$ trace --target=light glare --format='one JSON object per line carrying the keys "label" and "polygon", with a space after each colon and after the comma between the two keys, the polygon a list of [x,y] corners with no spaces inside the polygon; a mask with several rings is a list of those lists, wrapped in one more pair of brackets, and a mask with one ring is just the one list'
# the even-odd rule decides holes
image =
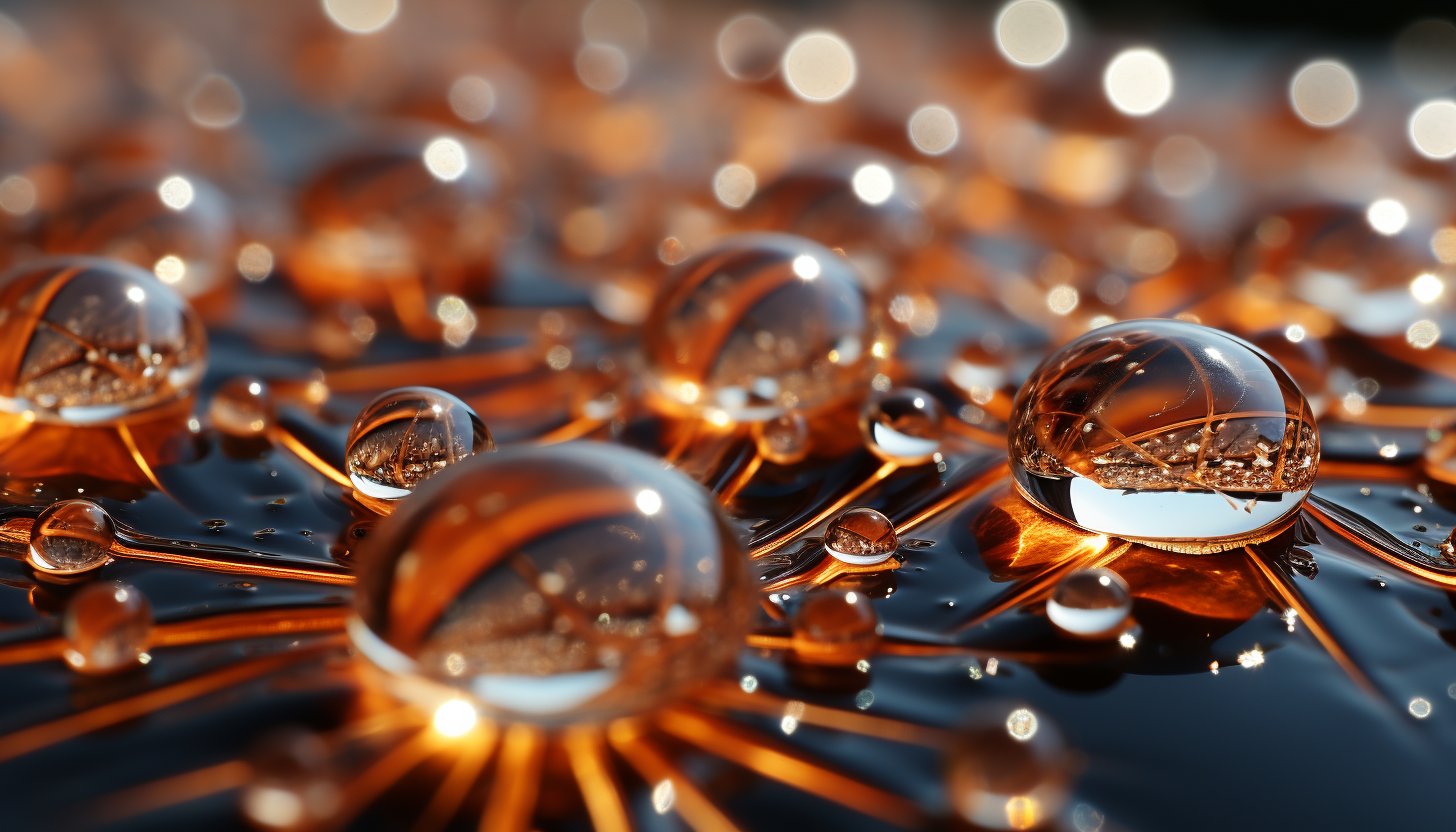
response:
{"label": "light glare", "polygon": [[881,205],[893,195],[895,187],[893,175],[885,166],[878,164],[866,164],[855,171],[852,178],[852,188],[860,200],[870,205]]}
{"label": "light glare", "polygon": [[1138,117],[1149,115],[1160,109],[1171,99],[1173,92],[1173,77],[1170,65],[1161,54],[1151,48],[1133,48],[1121,52],[1109,62],[1104,75],[1104,90],[1110,102],[1122,113]]}
{"label": "light glare", "polygon": [[475,725],[477,717],[475,710],[470,704],[462,700],[454,699],[446,702],[439,706],[433,718],[433,726],[437,732],[446,737],[459,737],[466,733]]}
{"label": "light glare", "polygon": [[1379,233],[1388,236],[1396,234],[1403,230],[1409,222],[1409,216],[1408,211],[1402,203],[1392,198],[1382,198],[1371,203],[1366,212],[1367,222]]}
{"label": "light glare", "polygon": [[1003,7],[995,22],[994,30],[997,46],[1005,57],[1014,63],[1028,67],[1039,67],[1050,63],[1064,51],[1068,42],[1068,29],[1065,16],[1057,4],[1043,0],[1017,0]]}
{"label": "light glare", "polygon": [[841,97],[853,86],[857,73],[855,57],[848,43],[835,34],[820,31],[802,34],[791,43],[784,53],[782,69],[789,90],[802,99],[813,102],[828,102]]}
{"label": "light glare", "polygon": [[1409,136],[1416,150],[1426,157],[1441,160],[1456,156],[1456,103],[1448,99],[1426,102],[1414,111],[1409,121]]}

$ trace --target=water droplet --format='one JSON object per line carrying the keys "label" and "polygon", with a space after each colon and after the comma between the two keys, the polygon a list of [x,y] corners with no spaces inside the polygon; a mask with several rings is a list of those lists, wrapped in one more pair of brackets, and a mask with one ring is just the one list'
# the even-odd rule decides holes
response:
{"label": "water droplet", "polygon": [[808,424],[804,417],[794,410],[773,419],[756,425],[755,436],[758,453],[766,460],[777,465],[791,465],[802,461],[808,454],[811,443]]}
{"label": "water droplet", "polygon": [[[1049,356],[1023,386],[1013,411],[1010,445],[1013,476],[1022,493],[1043,509],[1084,529],[1180,552],[1216,552],[1268,539],[1284,527],[1302,505],[1319,467],[1319,437],[1308,403],[1283,368],[1242,340],[1213,329],[1182,321],[1141,320],[1105,327],[1073,341]],[[1145,373],[1134,375],[1126,369],[1134,364]]]}
{"label": "water droplet", "polygon": [[68,601],[63,621],[63,630],[68,646],[63,655],[69,665],[77,671],[88,674],[107,674],[127,669],[140,662],[152,629],[152,614],[150,604],[140,590],[120,582],[97,582],[83,588]]}
{"label": "water droplet", "polygon": [[873,691],[866,689],[858,692],[855,697],[854,702],[857,709],[866,710],[872,705],[875,700],[875,696]]}
{"label": "water droplet", "polygon": [[221,432],[238,437],[251,437],[261,435],[271,426],[274,416],[273,402],[268,386],[262,380],[252,376],[236,376],[224,382],[213,395],[209,405],[209,416],[214,427]]}
{"label": "water droplet", "polygon": [[[367,537],[358,555],[357,623],[350,632],[359,651],[389,673],[404,677],[409,688],[426,681],[468,691],[476,703],[495,715],[550,724],[615,717],[646,711],[675,696],[682,687],[717,673],[741,648],[755,598],[742,545],[713,498],[697,484],[646,455],[622,447],[582,441],[553,446],[520,446],[467,459],[431,479]],[[641,495],[649,491],[660,501],[651,514],[641,511]],[[458,654],[463,672],[452,676],[447,660]],[[551,595],[540,590],[546,573],[557,577],[548,582]]]}
{"label": "water droplet", "polygon": [[314,828],[334,815],[342,805],[342,794],[326,743],[315,734],[299,729],[283,729],[264,738],[248,755],[253,776],[240,794],[240,809],[247,819],[262,829],[289,832]]}
{"label": "water droplet", "polygon": [[862,410],[859,422],[862,436],[868,449],[881,459],[907,465],[920,464],[931,460],[939,449],[943,434],[943,415],[939,404],[928,392],[912,388],[897,388],[871,399]]}
{"label": "water droplet", "polygon": [[1030,829],[1059,814],[1068,796],[1071,774],[1068,768],[1068,752],[1060,731],[1050,721],[1023,708],[1011,710],[1002,705],[987,705],[977,710],[952,745],[948,755],[947,786],[953,810],[970,823],[985,829]]}
{"label": "water droplet", "polygon": [[0,409],[47,421],[75,424],[105,423],[189,395],[205,368],[206,332],[186,301],[150,273],[125,263],[94,258],[68,258],[15,268],[0,280],[10,304],[28,303],[30,298],[48,298],[41,311],[5,308],[15,322],[0,329],[0,344],[7,355],[15,356],[8,375],[0,379]]}
{"label": "water droplet", "polygon": [[855,507],[844,510],[831,521],[826,529],[824,541],[829,553],[839,560],[856,565],[870,565],[888,560],[896,551],[898,542],[893,523],[879,511],[865,507]]}
{"label": "water droplet", "polygon": [[1049,620],[1063,632],[1077,637],[1114,636],[1131,612],[1132,600],[1128,586],[1120,576],[1108,569],[1098,568],[1077,571],[1060,581],[1047,602],[1046,613]]}
{"label": "water droplet", "polygon": [[449,466],[478,453],[493,451],[495,446],[490,433],[473,409],[454,396],[434,388],[406,387],[385,392],[364,408],[351,427],[347,441],[346,462],[350,479],[368,506],[382,513],[392,511],[391,503],[409,495],[420,483]]}
{"label": "water droplet", "polygon": [[[864,298],[851,270],[842,258],[810,241],[784,234],[735,236],[681,264],[659,292],[646,321],[645,347],[651,392],[657,407],[680,412],[720,411],[736,422],[772,420],[792,409],[813,409],[844,400],[860,391],[874,364],[868,347],[875,341]],[[817,268],[810,278],[803,259],[811,260]]]}
{"label": "water droplet", "polygon": [[792,643],[795,658],[803,663],[851,667],[869,657],[879,642],[878,617],[868,598],[858,593],[824,589],[808,593],[794,613],[792,620]]}
{"label": "water droplet", "polygon": [[55,502],[44,510],[32,526],[27,562],[40,573],[55,575],[71,575],[89,571],[108,562],[110,549],[115,541],[114,526],[106,510],[89,500],[73,499]]}

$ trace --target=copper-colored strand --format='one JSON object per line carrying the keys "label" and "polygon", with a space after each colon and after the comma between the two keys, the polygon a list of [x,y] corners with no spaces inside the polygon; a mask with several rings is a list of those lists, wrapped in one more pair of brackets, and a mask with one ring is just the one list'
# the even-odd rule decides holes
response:
{"label": "copper-colored strand", "polygon": [[681,428],[681,432],[678,438],[663,457],[663,461],[668,464],[675,463],[687,449],[700,432],[700,423],[694,422]]}
{"label": "copper-colored strand", "polygon": [[492,352],[363,366],[330,371],[325,374],[325,383],[331,391],[352,392],[379,390],[405,385],[424,385],[437,386],[465,383],[483,382],[527,372],[540,365],[533,352],[523,346]]}
{"label": "copper-colored strand", "polygon": [[633,827],[619,786],[612,773],[607,756],[605,738],[601,728],[593,725],[567,727],[561,737],[571,767],[587,808],[595,832],[633,832]]}
{"label": "copper-colored strand", "polygon": [[1352,532],[1311,504],[1307,502],[1303,510],[1324,526],[1364,551],[1412,575],[1448,588],[1456,587],[1456,575],[1446,574],[1425,568],[1402,559],[1367,541],[1360,536]]}
{"label": "copper-colored strand", "polygon": [[236,664],[220,670],[12,733],[0,738],[0,762],[113,725],[154,712],[173,705],[233,686],[315,656],[323,651],[343,644],[347,639],[341,634],[323,640],[307,649],[269,656]]}
{"label": "copper-colored strand", "polygon": [[[148,647],[165,647],[285,634],[343,629],[346,613],[339,607],[314,608],[275,609],[219,615],[160,624],[153,627]],[[38,641],[0,646],[0,666],[60,658],[67,644],[63,638],[49,638]]]}
{"label": "copper-colored strand", "polygon": [[928,644],[888,640],[880,642],[873,654],[879,656],[926,657],[966,656],[980,658],[995,658],[1027,664],[1092,664],[1108,660],[1123,648],[1105,646],[1101,649],[1081,649],[1073,651],[1036,651],[1006,650],[987,647],[934,644]]}
{"label": "copper-colored strand", "polygon": [[1265,557],[1253,546],[1244,547],[1249,560],[1274,596],[1284,603],[1286,607],[1294,609],[1309,631],[1353,681],[1368,693],[1379,696],[1378,689],[1345,651],[1317,614],[1308,605],[1286,574],[1268,564]]}
{"label": "copper-colored strand", "polygon": [[918,805],[907,799],[882,790],[814,763],[799,753],[747,729],[679,707],[667,708],[657,716],[657,724],[665,732],[715,755],[769,778],[822,798],[894,824],[912,828],[922,826],[926,818]]}
{"label": "copper-colored strand", "polygon": [[763,460],[762,455],[756,451],[744,466],[723,489],[718,495],[719,502],[725,505],[729,504],[736,496],[751,480],[761,467]]}
{"label": "copper-colored strand", "polygon": [[462,747],[454,764],[445,779],[440,785],[422,814],[411,828],[410,832],[438,832],[445,827],[458,811],[470,788],[488,761],[495,747],[499,733],[498,728],[494,722],[484,720],[478,728],[461,738]]}
{"label": "copper-colored strand", "polygon": [[158,780],[110,794],[97,801],[87,814],[106,824],[113,823],[245,786],[252,777],[253,771],[250,765],[240,760],[234,760]]}
{"label": "copper-colored strand", "polygon": [[501,743],[495,777],[479,828],[481,832],[527,832],[533,816],[540,782],[545,746],[545,734],[538,728],[522,723],[514,723],[507,728]]}
{"label": "copper-colored strand", "polygon": [[968,439],[978,444],[1000,449],[1005,447],[1007,439],[1005,434],[985,430],[968,424],[957,418],[946,418],[944,423],[947,429],[951,432]]}
{"label": "copper-colored strand", "polygon": [[[803,707],[798,719],[801,723],[903,743],[939,748],[944,747],[951,735],[947,731],[900,721],[806,703],[797,703]],[[696,702],[717,708],[777,717],[782,716],[790,700],[761,691],[746,693],[735,683],[725,681],[706,686],[694,693]]]}
{"label": "copper-colored strand", "polygon": [[168,493],[140,451],[126,423],[118,423],[115,428],[119,436],[136,464],[148,480],[163,494]]}
{"label": "copper-colored strand", "polygon": [[888,477],[901,467],[896,462],[886,462],[867,478],[818,513],[795,528],[778,536],[774,539],[751,549],[749,553],[751,558],[759,558],[770,554],[790,542],[801,534],[829,518],[861,496],[874,486]]}
{"label": "copper-colored strand", "polygon": [[176,565],[210,570],[215,572],[297,580],[340,585],[352,585],[356,578],[350,574],[309,569],[301,567],[278,567],[252,563],[237,562],[197,556],[142,550],[118,542],[112,546],[112,553],[125,557],[170,563]]}
{"label": "copper-colored strand", "polygon": [[341,745],[377,733],[408,724],[419,725],[419,711],[410,706],[401,706],[367,716],[345,724],[324,735],[324,740],[331,746]]}
{"label": "copper-colored strand", "polygon": [[325,825],[324,829],[337,830],[344,829],[371,803],[427,758],[439,749],[437,737],[430,728],[418,731],[408,739],[388,751],[347,783],[343,790],[342,807]]}
{"label": "copper-colored strand", "polygon": [[275,424],[268,432],[269,439],[284,447],[303,462],[327,478],[343,487],[352,489],[352,483],[348,476],[321,458],[288,430]]}
{"label": "copper-colored strand", "polygon": [[897,525],[896,531],[900,536],[910,531],[949,508],[971,498],[1005,478],[1010,467],[1004,462],[996,465],[953,490],[953,491],[923,510]]}
{"label": "copper-colored strand", "polygon": [[1412,473],[1412,467],[1387,464],[1346,462],[1331,460],[1322,460],[1319,465],[1318,474],[1322,479],[1329,478],[1356,479],[1384,481],[1403,481],[1409,479]]}
{"label": "copper-colored strand", "polygon": [[674,795],[673,808],[695,832],[740,832],[739,828],[689,779],[680,771],[654,743],[642,735],[640,727],[626,720],[618,720],[610,725],[607,733],[610,744],[638,773],[651,786],[667,781],[672,784]]}
{"label": "copper-colored strand", "polygon": [[534,443],[540,445],[548,445],[561,443],[576,439],[588,434],[605,424],[603,420],[586,417],[579,417],[535,438]]}

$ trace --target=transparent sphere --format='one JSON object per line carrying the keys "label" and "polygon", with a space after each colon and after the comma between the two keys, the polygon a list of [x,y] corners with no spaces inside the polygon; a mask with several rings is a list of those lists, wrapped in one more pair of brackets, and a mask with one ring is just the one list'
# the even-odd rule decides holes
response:
{"label": "transparent sphere", "polygon": [[44,510],[32,525],[27,561],[33,568],[45,574],[70,575],[92,570],[108,562],[110,549],[115,541],[114,526],[109,514],[97,504],[82,498],[55,502]]}
{"label": "transparent sphere", "polygon": [[920,464],[931,460],[939,450],[943,434],[943,415],[940,405],[932,395],[922,390],[911,388],[896,388],[867,402],[860,415],[859,425],[866,447],[880,459],[907,465]]}
{"label": "transparent sphere", "polygon": [[51,259],[24,264],[0,278],[0,409],[13,413],[31,413],[39,420],[71,424],[89,424],[116,421],[147,408],[175,401],[191,394],[206,365],[206,331],[187,303],[150,273],[118,261],[77,257]]}
{"label": "transparent sphere", "polygon": [[861,390],[874,365],[875,328],[855,274],[843,258],[808,240],[782,234],[736,235],[679,266],[659,291],[644,325],[649,384],[668,407],[691,411],[720,410],[736,421],[766,421],[795,409],[810,411],[843,401]]}
{"label": "transparent sphere", "polygon": [[847,563],[858,565],[872,565],[886,561],[894,554],[899,544],[894,525],[884,514],[868,507],[853,507],[845,510],[831,520],[826,529],[824,540],[826,548],[832,556]]}
{"label": "transparent sphere", "polygon": [[76,593],[68,602],[63,620],[63,630],[68,646],[63,653],[66,662],[74,669],[82,673],[98,675],[121,671],[137,665],[146,648],[153,624],[151,605],[139,590],[125,583],[108,581],[89,584]]}
{"label": "transparent sphere", "polygon": [[286,832],[317,829],[320,823],[334,816],[342,805],[342,793],[327,744],[315,734],[299,729],[285,729],[266,736],[252,751],[248,758],[253,775],[239,795],[240,808],[245,819],[258,829]]}
{"label": "transparent sphere", "polygon": [[777,465],[790,465],[800,462],[808,455],[811,445],[808,423],[801,414],[793,411],[756,425],[755,440],[758,453],[766,460]]}
{"label": "transparent sphere", "polygon": [[236,274],[233,211],[222,191],[191,175],[128,181],[90,190],[47,219],[41,232],[44,251],[58,255],[102,255],[131,263],[155,274],[184,297],[197,297],[228,283]]}
{"label": "transparent sphere", "polygon": [[[391,305],[391,283],[422,282],[430,295],[449,294],[470,298],[487,283],[493,270],[499,220],[491,214],[495,184],[492,164],[483,149],[471,142],[438,144],[432,139],[396,142],[335,157],[300,190],[298,213],[302,224],[298,241],[286,254],[289,275],[301,295],[314,302],[348,300],[373,308]],[[460,148],[458,153],[430,152],[443,147]]]}
{"label": "transparent sphere", "polygon": [[213,427],[225,434],[241,437],[252,437],[264,434],[274,421],[274,404],[267,384],[255,376],[238,376],[225,381],[213,395],[209,405],[209,414]]}
{"label": "transparent sphere", "polygon": [[1268,539],[1283,529],[1302,505],[1314,481],[1320,458],[1319,436],[1308,402],[1287,373],[1264,352],[1229,334],[1193,323],[1148,319],[1123,322],[1092,331],[1051,353],[1024,384],[1013,407],[1009,445],[1012,476],[1024,495],[1047,512],[1087,530],[1186,553],[1217,552]]}
{"label": "transparent sphere", "polygon": [[456,397],[438,389],[423,387],[405,387],[391,390],[381,395],[364,408],[351,427],[346,444],[346,470],[358,494],[369,500],[369,507],[388,512],[390,503],[410,495],[420,483],[447,467],[475,454],[496,450],[487,428],[473,409]]}
{"label": "transparent sphere", "polygon": [[1023,830],[1037,827],[1056,817],[1067,800],[1071,779],[1068,750],[1059,729],[1045,717],[1027,708],[1006,704],[982,706],[959,732],[948,752],[946,774],[948,794],[954,811],[977,827],[996,830]]}
{"label": "transparent sphere", "polygon": [[1118,628],[1127,620],[1132,608],[1132,597],[1127,584],[1117,573],[1105,568],[1082,569],[1064,578],[1058,583],[1046,605],[1046,616],[1057,628],[1073,636],[1092,637],[1117,634]]}
{"label": "transparent sphere", "polygon": [[793,615],[791,640],[795,658],[805,663],[838,666],[851,666],[870,657],[880,640],[878,617],[868,597],[860,593],[821,589],[807,594]]}
{"label": "transparent sphere", "polygon": [[517,447],[473,458],[437,476],[367,538],[360,555],[353,640],[362,652],[387,673],[399,694],[431,708],[464,692],[488,712],[552,725],[645,712],[674,698],[681,689],[718,673],[741,650],[756,598],[739,535],[707,491],[653,457],[619,446],[583,441],[551,446]]}

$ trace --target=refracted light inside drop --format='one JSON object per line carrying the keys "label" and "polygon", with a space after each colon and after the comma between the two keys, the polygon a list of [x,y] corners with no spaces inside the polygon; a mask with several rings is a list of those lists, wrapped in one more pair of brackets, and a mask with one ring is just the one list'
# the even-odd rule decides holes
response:
{"label": "refracted light inside drop", "polygon": [[1009,444],[1013,478],[1023,494],[1047,512],[1088,530],[1183,553],[1217,552],[1268,539],[1287,526],[1308,495],[1319,465],[1319,434],[1308,402],[1284,369],[1256,347],[1219,330],[1174,320],[1134,320],[1099,329],[1061,347],[1041,364],[1024,385],[1013,408]]}
{"label": "refracted light inside drop", "polygon": [[[649,455],[611,444],[577,442],[547,447],[519,446],[462,460],[426,483],[370,535],[358,555],[357,619],[350,624],[351,639],[365,656],[384,672],[394,693],[436,713],[451,700],[460,700],[489,715],[550,724],[611,718],[645,712],[671,700],[685,687],[719,673],[741,647],[754,599],[743,545],[714,500],[701,486]],[[443,733],[464,732],[465,705],[451,705],[437,725]]]}

